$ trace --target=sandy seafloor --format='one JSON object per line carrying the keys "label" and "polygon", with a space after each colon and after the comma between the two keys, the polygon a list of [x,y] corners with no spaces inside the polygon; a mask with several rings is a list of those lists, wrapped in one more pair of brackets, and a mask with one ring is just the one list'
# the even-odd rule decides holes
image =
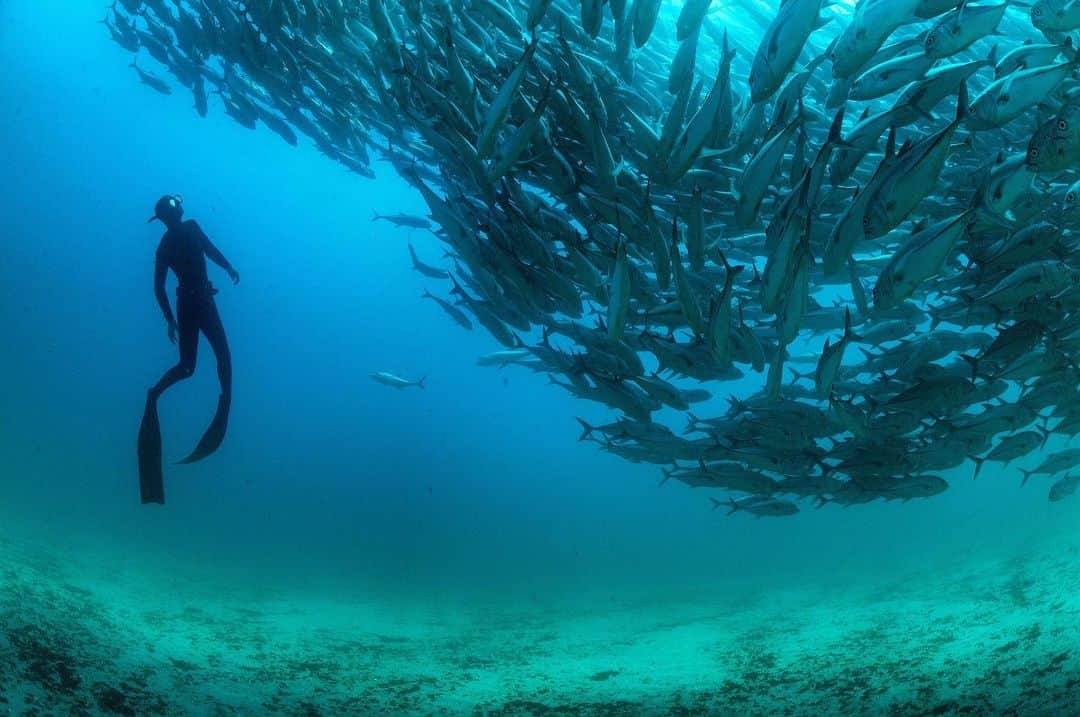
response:
{"label": "sandy seafloor", "polygon": [[572,715],[1080,714],[1080,545],[1051,541],[1003,559],[967,558],[933,574],[916,571],[832,588],[804,585],[764,591],[747,586],[688,599],[607,599],[558,605],[535,600],[509,604],[426,595],[415,599],[312,600],[255,591],[249,583],[203,582],[183,571],[134,572],[117,557],[37,542],[6,528],[0,531],[0,711],[16,715],[354,715],[381,714]]}

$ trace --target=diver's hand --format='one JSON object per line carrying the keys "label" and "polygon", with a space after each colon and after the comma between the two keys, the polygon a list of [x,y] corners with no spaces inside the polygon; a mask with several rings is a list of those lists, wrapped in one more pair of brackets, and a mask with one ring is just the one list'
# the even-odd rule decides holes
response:
{"label": "diver's hand", "polygon": [[170,342],[176,344],[177,326],[176,321],[168,321],[168,335]]}
{"label": "diver's hand", "polygon": [[235,269],[230,269],[228,273],[234,285],[236,285],[240,282],[240,277],[238,273]]}

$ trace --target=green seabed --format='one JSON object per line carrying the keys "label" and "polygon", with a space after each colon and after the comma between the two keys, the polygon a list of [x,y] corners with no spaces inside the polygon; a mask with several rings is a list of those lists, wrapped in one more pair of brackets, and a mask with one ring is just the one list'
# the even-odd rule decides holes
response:
{"label": "green seabed", "polygon": [[127,558],[73,545],[47,544],[7,525],[0,540],[0,710],[15,715],[353,715],[386,714],[571,715],[1077,714],[1080,689],[1080,545],[1059,540],[1027,546],[1007,557],[969,557],[934,569],[827,585],[817,582],[761,589],[745,583],[732,590],[642,598],[624,594],[561,599],[378,592],[337,602],[297,590],[263,589],[247,575],[242,581],[202,577],[195,568],[140,570]]}

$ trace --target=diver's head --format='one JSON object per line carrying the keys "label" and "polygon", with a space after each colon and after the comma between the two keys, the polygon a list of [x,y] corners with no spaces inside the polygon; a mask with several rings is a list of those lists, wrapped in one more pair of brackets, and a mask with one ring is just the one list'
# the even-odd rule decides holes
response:
{"label": "diver's head", "polygon": [[171,227],[179,222],[183,214],[182,196],[178,195],[167,195],[160,198],[155,205],[154,214],[148,221],[148,223],[157,220],[162,221],[166,226]]}

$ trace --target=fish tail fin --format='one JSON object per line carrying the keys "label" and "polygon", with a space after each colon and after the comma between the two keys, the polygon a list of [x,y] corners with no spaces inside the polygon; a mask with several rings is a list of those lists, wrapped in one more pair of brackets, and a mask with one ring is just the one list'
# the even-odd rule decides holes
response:
{"label": "fish tail fin", "polygon": [[372,218],[371,221],[375,221],[383,218],[383,215],[382,215],[377,212],[373,210],[372,214]]}
{"label": "fish tail fin", "polygon": [[1023,487],[1028,481],[1035,471],[1033,470],[1027,470],[1020,468],[1022,469],[1017,469],[1023,474],[1023,478],[1021,482],[1021,487]]}
{"label": "fish tail fin", "polygon": [[844,333],[841,341],[861,341],[864,339],[852,329],[852,325],[850,307],[845,307],[844,320]]}
{"label": "fish tail fin", "polygon": [[727,502],[729,509],[726,515],[730,515],[736,512],[740,509],[738,504],[734,500],[734,499],[729,497]]}
{"label": "fish tail fin", "polygon": [[831,125],[826,143],[836,147],[847,148],[852,146],[842,138],[842,130],[845,113],[845,107],[841,106],[837,112]]}
{"label": "fish tail fin", "polygon": [[1044,448],[1046,443],[1048,439],[1052,434],[1050,430],[1044,426],[1036,426],[1035,430],[1043,436],[1040,446],[1040,449]]}
{"label": "fish tail fin", "polygon": [[932,331],[936,329],[942,320],[940,313],[936,308],[931,308],[928,312],[931,320],[931,324],[930,329]]}
{"label": "fish tail fin", "polygon": [[731,274],[733,268],[726,258],[722,250],[717,247],[716,250],[717,257],[721,260],[721,262],[725,269],[726,274]]}
{"label": "fish tail fin", "polygon": [[429,290],[425,288],[422,294],[422,298],[427,298],[434,299],[435,297],[431,294]]}
{"label": "fish tail fin", "polygon": [[965,354],[960,354],[960,358],[966,362],[971,366],[972,377],[971,378],[972,382],[976,381],[978,374],[978,358],[974,356],[970,356]]}
{"label": "fish tail fin", "polygon": [[710,497],[710,500],[713,505],[712,511],[714,511],[723,505],[723,503],[714,497]]}
{"label": "fish tail fin", "polygon": [[801,373],[794,368],[788,365],[787,369],[791,374],[795,383],[803,379],[813,379],[813,373],[808,371],[809,372]]}
{"label": "fish tail fin", "polygon": [[973,475],[973,480],[977,479],[977,477],[986,459],[985,458],[981,458],[975,455],[970,455],[967,457],[975,463],[975,467]]}
{"label": "fish tail fin", "polygon": [[585,421],[579,417],[576,417],[576,419],[582,427],[582,432],[578,440],[581,441],[591,437],[594,427],[593,427]]}
{"label": "fish tail fin", "polygon": [[1064,43],[1061,47],[1062,52],[1069,58],[1069,61],[1075,64],[1080,63],[1080,48],[1076,47],[1071,36],[1066,38]]}
{"label": "fish tail fin", "polygon": [[959,124],[968,113],[969,99],[969,95],[967,87],[967,81],[965,80],[960,83],[957,95],[957,110],[955,123]]}
{"label": "fish tail fin", "polygon": [[425,383],[427,376],[423,376],[417,381],[416,385],[421,389],[425,389]]}
{"label": "fish tail fin", "polygon": [[688,419],[687,426],[684,430],[684,435],[695,431],[699,420],[697,416],[692,412],[687,412]]}
{"label": "fish tail fin", "polygon": [[661,467],[663,477],[659,483],[658,487],[666,483],[672,476],[676,467],[669,469],[665,467]]}
{"label": "fish tail fin", "polygon": [[991,48],[986,60],[987,66],[992,67],[996,66],[997,64],[999,44],[995,43]]}

